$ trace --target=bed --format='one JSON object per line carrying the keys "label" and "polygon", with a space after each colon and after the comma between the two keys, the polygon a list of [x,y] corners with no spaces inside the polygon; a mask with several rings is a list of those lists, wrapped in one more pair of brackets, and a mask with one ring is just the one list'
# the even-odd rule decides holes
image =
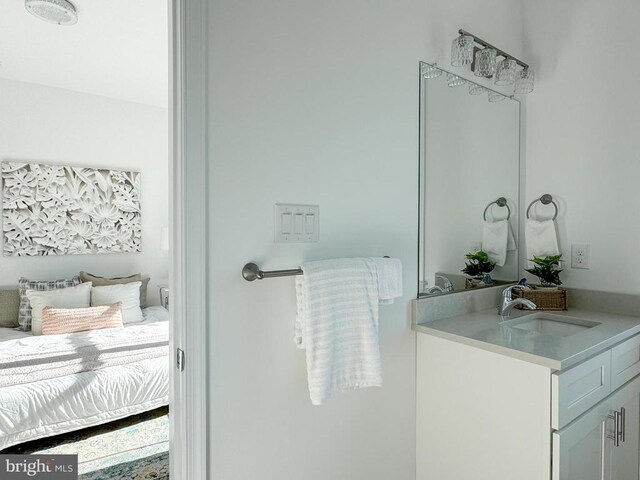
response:
{"label": "bed", "polygon": [[144,309],[145,320],[119,329],[106,329],[60,335],[38,336],[8,328],[0,328],[0,449],[40,438],[68,432],[108,422],[167,405],[169,396],[169,331],[168,312],[160,306]]}

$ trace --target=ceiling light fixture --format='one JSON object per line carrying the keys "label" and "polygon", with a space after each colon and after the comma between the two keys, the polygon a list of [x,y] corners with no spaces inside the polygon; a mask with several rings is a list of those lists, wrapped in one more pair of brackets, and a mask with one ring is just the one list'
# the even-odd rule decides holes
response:
{"label": "ceiling light fixture", "polygon": [[49,23],[61,25],[72,25],[76,24],[78,19],[76,10],[73,4],[66,0],[25,0],[25,7],[27,11],[36,17]]}

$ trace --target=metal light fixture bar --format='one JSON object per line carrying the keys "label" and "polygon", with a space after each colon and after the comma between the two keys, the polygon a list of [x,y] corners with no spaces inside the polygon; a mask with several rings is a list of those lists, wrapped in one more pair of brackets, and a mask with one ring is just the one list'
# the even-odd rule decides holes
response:
{"label": "metal light fixture bar", "polygon": [[486,48],[491,48],[496,50],[497,55],[514,60],[517,64],[526,69],[528,69],[529,65],[525,63],[513,56],[509,54],[489,43],[481,39],[473,34],[466,31],[461,28],[458,33],[461,35],[471,36],[473,38],[474,42]]}

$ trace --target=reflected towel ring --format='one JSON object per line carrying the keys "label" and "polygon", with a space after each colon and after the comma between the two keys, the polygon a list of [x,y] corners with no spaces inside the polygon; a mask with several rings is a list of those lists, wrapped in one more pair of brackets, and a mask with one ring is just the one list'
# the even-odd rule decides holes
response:
{"label": "reflected towel ring", "polygon": [[487,221],[487,217],[486,215],[489,208],[494,204],[498,205],[500,207],[506,207],[508,212],[507,219],[508,220],[510,219],[511,213],[510,207],[508,206],[506,198],[502,197],[499,197],[498,199],[494,201],[489,203],[484,210],[483,214],[483,218],[486,222]]}
{"label": "reflected towel ring", "polygon": [[550,194],[543,194],[540,198],[536,199],[530,203],[526,211],[526,218],[530,218],[530,210],[534,204],[539,201],[544,205],[554,204],[553,205],[555,209],[555,213],[553,217],[553,221],[557,218],[558,214],[558,206]]}

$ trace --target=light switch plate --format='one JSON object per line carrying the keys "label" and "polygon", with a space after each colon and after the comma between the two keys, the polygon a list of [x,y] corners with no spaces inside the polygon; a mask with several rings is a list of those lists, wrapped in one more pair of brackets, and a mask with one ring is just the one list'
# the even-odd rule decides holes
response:
{"label": "light switch plate", "polygon": [[275,242],[280,243],[294,243],[319,242],[319,205],[276,204],[274,221],[275,231]]}

